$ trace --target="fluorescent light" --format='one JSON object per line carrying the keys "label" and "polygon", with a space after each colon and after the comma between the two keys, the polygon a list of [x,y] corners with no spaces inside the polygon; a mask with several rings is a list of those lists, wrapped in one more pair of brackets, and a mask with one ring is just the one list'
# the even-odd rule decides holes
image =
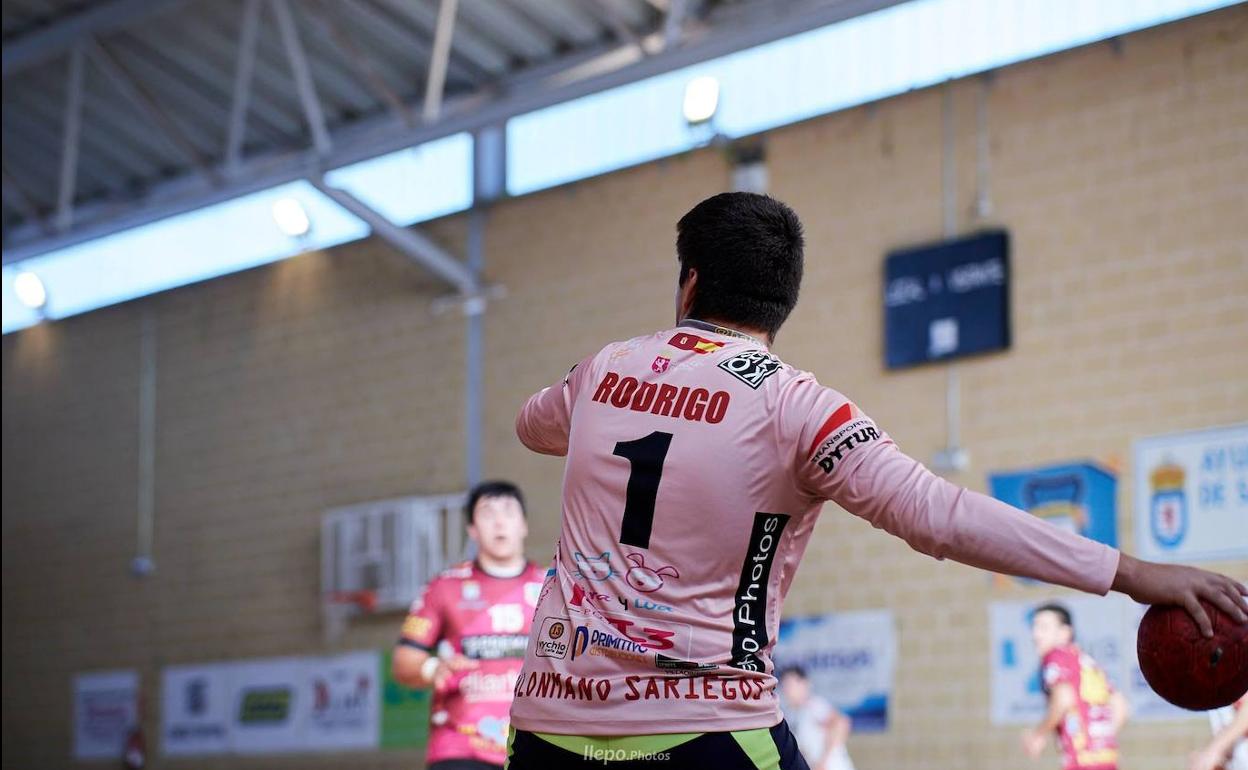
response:
{"label": "fluorescent light", "polygon": [[717,111],[719,98],[720,86],[717,78],[709,76],[700,76],[690,80],[685,89],[683,111],[686,122],[692,125],[697,125],[711,120]]}
{"label": "fluorescent light", "polygon": [[310,220],[302,204],[294,198],[287,197],[276,200],[272,207],[272,216],[279,229],[288,236],[298,238],[307,235],[311,228]]}
{"label": "fluorescent light", "polygon": [[38,275],[28,270],[17,275],[14,280],[14,292],[21,303],[34,310],[42,309],[47,303],[47,292],[43,282]]}

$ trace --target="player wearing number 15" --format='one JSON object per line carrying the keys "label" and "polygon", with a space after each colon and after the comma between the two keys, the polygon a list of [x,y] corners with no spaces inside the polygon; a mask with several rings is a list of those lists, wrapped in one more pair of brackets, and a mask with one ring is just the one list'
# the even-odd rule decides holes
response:
{"label": "player wearing number 15", "polygon": [[451,567],[429,583],[422,597],[413,603],[393,655],[393,671],[396,681],[414,688],[432,688],[431,725],[427,754],[428,770],[485,770],[502,766],[505,760],[504,747],[512,690],[521,662],[544,571],[524,558],[524,545],[527,532],[522,493],[509,482],[493,481],[477,485],[470,493],[466,507],[469,534],[479,548],[476,560]]}
{"label": "player wearing number 15", "polygon": [[[1113,587],[1142,601],[1186,604],[1210,627],[1195,598],[1205,595],[1242,620],[1238,583],[1197,569],[1146,564],[939,478],[899,450],[889,436],[847,398],[777,358],[768,348],[796,303],[803,266],[802,228],[792,209],[766,196],[728,192],[700,202],[677,224],[676,326],[605,347],[580,362],[563,380],[531,397],[517,416],[517,436],[532,451],[566,457],[560,536],[554,573],[545,581],[513,704],[509,764],[515,770],[601,766],[602,761],[653,758],[664,768],[807,768],[779,710],[771,653],[785,596],[823,504],[830,500],[931,556],[1104,594]],[[863,325],[837,308],[838,334],[857,334]]]}

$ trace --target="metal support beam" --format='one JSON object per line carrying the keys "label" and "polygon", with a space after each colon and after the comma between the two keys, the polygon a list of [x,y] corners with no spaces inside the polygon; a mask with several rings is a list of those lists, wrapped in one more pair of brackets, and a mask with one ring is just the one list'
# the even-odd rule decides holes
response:
{"label": "metal support beam", "polygon": [[146,577],[156,568],[153,559],[155,512],[155,494],[157,366],[157,329],[155,311],[150,302],[141,309],[140,326],[140,363],[138,439],[136,554],[131,563],[131,572],[137,577]]}
{"label": "metal support beam", "polygon": [[[956,141],[956,122],[954,85],[946,82],[942,96],[942,209],[943,233],[945,238],[954,238],[958,229]],[[969,455],[960,445],[960,380],[958,363],[950,360],[946,366],[946,446],[936,452],[929,466],[938,473],[949,475],[965,470],[969,462]]]}
{"label": "metal support beam", "polygon": [[441,0],[436,29],[433,50],[431,54],[422,115],[425,123],[431,123],[437,120],[440,115],[445,84],[447,66],[449,59],[458,4],[458,0]]}
{"label": "metal support beam", "polygon": [[664,42],[663,49],[667,51],[677,47],[681,41],[687,8],[687,0],[670,0],[668,10],[664,20],[663,38]]}
{"label": "metal support beam", "polygon": [[322,2],[314,2],[305,7],[305,18],[311,22],[321,36],[331,41],[342,55],[343,60],[356,78],[372,92],[405,126],[414,127],[417,122],[401,98],[387,83],[372,61],[369,55],[357,45],[346,26],[335,23],[331,16],[332,9]]}
{"label": "metal support beam", "polygon": [[348,191],[330,186],[321,179],[310,179],[311,183],[320,191],[369,225],[375,235],[379,236],[415,262],[433,273],[464,295],[473,296],[478,294],[480,288],[476,277],[471,269],[456,259],[427,237],[415,230],[397,225]]}
{"label": "metal support beam", "polygon": [[625,20],[622,15],[614,0],[592,0],[592,4],[605,18],[614,35],[620,43],[638,48],[644,55],[645,51],[638,36]]}
{"label": "metal support beam", "polygon": [[[615,69],[581,79],[560,79],[557,68],[540,67],[548,75],[538,84],[524,72],[503,80],[494,90],[445,102],[438,122],[409,129],[389,114],[342,127],[336,130],[334,152],[318,161],[325,171],[440,138],[505,122],[508,118],[699,63],[714,58],[899,4],[905,0],[843,0],[833,3],[822,0],[779,0],[741,7],[727,4],[706,20],[708,31],[672,50],[645,57]],[[8,263],[284,183],[304,178],[308,172],[306,151],[269,153],[244,161],[239,176],[226,187],[214,187],[197,178],[185,177],[154,185],[124,210],[115,203],[81,204],[76,209],[77,224],[70,233],[51,238],[41,236],[32,228],[17,226],[10,232],[2,260]],[[584,57],[573,54],[569,60],[583,65]],[[512,88],[522,80],[534,87]]]}
{"label": "metal support beam", "polygon": [[39,211],[33,200],[22,188],[8,170],[7,163],[0,161],[0,174],[2,174],[2,194],[12,207],[21,213],[26,220],[32,223],[45,235],[51,235],[53,231]]}
{"label": "metal support beam", "polygon": [[[484,402],[483,390],[484,370],[484,315],[486,303],[483,297],[472,297],[465,301],[463,307],[466,318],[465,424],[466,446],[465,468],[467,485],[471,487],[482,479],[483,414]],[[467,256],[468,268],[479,283],[484,264],[484,243],[488,209],[478,208],[469,213],[467,245]]]}
{"label": "metal support beam", "polygon": [[942,220],[943,236],[948,239],[954,237],[958,230],[958,221],[956,137],[956,127],[954,93],[953,83],[945,83],[942,94],[942,158],[941,173],[942,195]]}
{"label": "metal support beam", "polygon": [[84,64],[84,53],[82,47],[75,47],[68,59],[67,90],[63,127],[61,160],[57,207],[54,221],[56,230],[64,232],[72,225],[73,202],[76,190],[82,107]]}
{"label": "metal support beam", "polygon": [[321,155],[327,154],[333,149],[320,101],[317,95],[309,66],[287,0],[271,0],[284,46],[308,127],[317,153]]}
{"label": "metal support beam", "polygon": [[992,75],[986,74],[980,78],[977,100],[976,121],[976,194],[973,214],[978,222],[992,216],[991,178],[991,154],[989,120],[989,99],[992,86]]}
{"label": "metal support beam", "polygon": [[34,66],[47,62],[85,42],[137,23],[152,15],[173,9],[189,0],[113,0],[92,4],[84,11],[55,22],[49,26],[5,42],[2,54],[3,79],[7,79]]}
{"label": "metal support beam", "polygon": [[474,206],[487,205],[507,195],[506,178],[506,131],[504,125],[495,125],[482,128],[475,132],[473,138],[473,176]]}
{"label": "metal support beam", "polygon": [[[400,18],[388,8],[384,9],[372,3],[361,0],[335,0],[333,7],[343,14],[349,16],[369,34],[392,47],[408,51],[417,59],[429,59],[432,54],[432,39],[414,32],[409,26],[409,20]],[[477,86],[495,80],[495,75],[472,60],[464,56],[451,56],[448,65],[448,74]],[[417,11],[419,7],[409,3],[404,9]]]}
{"label": "metal support beam", "polygon": [[177,124],[158,103],[129,73],[110,51],[102,44],[92,39],[83,44],[87,55],[115,88],[123,94],[153,122],[196,169],[215,186],[220,184],[220,178],[209,161],[190,140]]}
{"label": "metal support beam", "polygon": [[246,129],[246,118],[248,110],[258,36],[260,12],[260,0],[246,0],[242,16],[232,97],[225,152],[225,167],[227,174],[236,173],[240,162]]}

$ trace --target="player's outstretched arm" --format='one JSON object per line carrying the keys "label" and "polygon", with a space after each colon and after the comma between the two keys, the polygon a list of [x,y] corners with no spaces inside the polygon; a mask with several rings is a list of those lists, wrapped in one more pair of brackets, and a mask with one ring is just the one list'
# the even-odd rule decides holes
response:
{"label": "player's outstretched arm", "polygon": [[1115,589],[1144,604],[1171,604],[1186,607],[1205,636],[1212,636],[1212,623],[1198,600],[1209,601],[1240,623],[1248,619],[1244,602],[1245,588],[1231,578],[1192,567],[1145,562],[1081,536],[1059,528],[993,498],[957,486],[933,474],[919,462],[903,454],[889,441],[867,448],[834,499],[875,525],[899,536],[921,552],[997,572],[1036,579],[1099,594]]}
{"label": "player's outstretched arm", "polygon": [[1141,603],[1182,606],[1191,614],[1205,638],[1213,636],[1211,620],[1199,600],[1208,601],[1240,623],[1248,621],[1244,597],[1248,595],[1248,588],[1228,577],[1191,567],[1146,562],[1122,553],[1112,586],[1113,590],[1126,594]]}
{"label": "player's outstretched arm", "polygon": [[515,426],[518,438],[530,450],[546,455],[563,456],[567,454],[573,404],[582,379],[593,357],[578,363],[562,381],[540,391],[529,398],[518,413]]}
{"label": "player's outstretched arm", "polygon": [[1174,604],[1186,607],[1206,635],[1212,635],[1211,622],[1197,600],[1208,600],[1239,621],[1245,617],[1242,586],[1229,578],[1189,567],[1155,564],[1137,560],[1105,545],[1061,529],[991,497],[951,484],[905,454],[864,414],[838,394],[810,380],[796,384],[784,395],[787,419],[799,422],[785,427],[796,453],[795,480],[810,494],[833,500],[850,512],[899,537],[920,552],[1004,574],[1031,578],[1102,595],[1116,589],[1143,603]]}

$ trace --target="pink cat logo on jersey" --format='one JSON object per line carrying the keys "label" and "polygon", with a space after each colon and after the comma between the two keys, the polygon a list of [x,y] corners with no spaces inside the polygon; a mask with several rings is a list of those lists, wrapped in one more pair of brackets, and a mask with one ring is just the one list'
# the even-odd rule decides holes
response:
{"label": "pink cat logo on jersey", "polygon": [[656,357],[652,363],[651,367],[654,372],[660,374],[666,372],[670,365],[671,359],[661,355]]}
{"label": "pink cat logo on jersey", "polygon": [[656,569],[646,566],[643,555],[638,553],[629,553],[626,558],[635,565],[626,572],[626,580],[631,587],[643,593],[653,593],[664,586],[664,577],[679,578],[679,571],[674,567],[669,565],[661,566]]}

